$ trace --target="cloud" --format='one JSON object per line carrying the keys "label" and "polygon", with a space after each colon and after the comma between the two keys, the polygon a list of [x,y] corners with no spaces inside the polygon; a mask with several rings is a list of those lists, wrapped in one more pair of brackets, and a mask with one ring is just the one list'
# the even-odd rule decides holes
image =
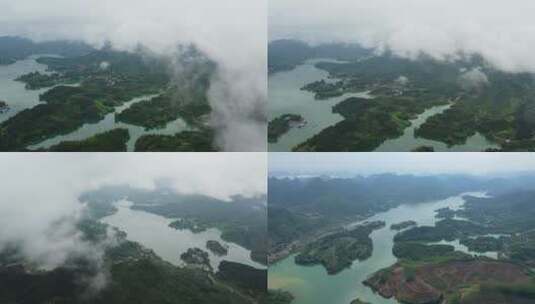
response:
{"label": "cloud", "polygon": [[[194,44],[211,59],[217,62],[219,67],[214,78],[214,84],[210,92],[210,101],[214,109],[212,120],[217,127],[218,140],[226,150],[259,151],[266,151],[265,132],[266,123],[265,112],[258,116],[258,111],[262,111],[267,99],[266,73],[267,53],[266,49],[267,29],[267,0],[195,0],[156,0],[152,1],[140,0],[52,0],[44,2],[37,0],[0,1],[0,35],[20,35],[39,40],[64,39],[80,39],[98,46],[103,46],[106,41],[111,41],[114,46],[121,49],[133,49],[140,43],[157,53],[164,54],[174,54],[177,44]],[[247,134],[238,141],[235,137]],[[239,130],[249,130],[246,134]]]}
{"label": "cloud", "polygon": [[[265,153],[156,153],[124,154],[116,153],[66,154],[34,153],[27,154],[13,153],[5,153],[0,156],[0,175],[2,194],[0,201],[0,251],[11,244],[19,245],[25,257],[43,269],[52,269],[62,265],[73,256],[88,258],[98,266],[102,266],[103,249],[109,242],[113,242],[113,235],[100,246],[95,246],[84,241],[76,225],[81,218],[84,206],[78,200],[81,193],[105,185],[127,184],[148,189],[154,188],[158,180],[164,179],[179,192],[188,193],[200,193],[228,200],[232,195],[239,194],[247,196],[266,194],[266,171],[267,162]],[[95,289],[101,287],[105,281],[105,276],[99,272],[90,282]]]}
{"label": "cloud", "polygon": [[300,38],[312,43],[339,41],[358,42],[366,46],[381,49],[390,49],[396,54],[409,57],[416,57],[422,52],[441,60],[462,54],[478,53],[482,55],[495,66],[506,71],[535,71],[535,59],[532,55],[532,51],[535,47],[535,23],[531,15],[535,8],[535,2],[522,0],[498,1],[473,0],[469,1],[455,0],[333,0],[328,3],[320,0],[271,0],[269,13],[270,27],[270,39],[285,38]]}
{"label": "cloud", "polygon": [[477,67],[470,70],[462,72],[459,80],[462,87],[466,90],[480,89],[488,84],[489,82],[487,75],[482,71],[481,67]]}

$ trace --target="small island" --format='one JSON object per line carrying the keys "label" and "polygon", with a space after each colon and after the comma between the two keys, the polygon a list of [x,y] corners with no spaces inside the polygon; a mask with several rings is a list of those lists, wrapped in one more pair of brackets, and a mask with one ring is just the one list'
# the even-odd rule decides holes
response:
{"label": "small island", "polygon": [[169,227],[179,230],[189,230],[194,233],[200,233],[206,231],[209,227],[205,224],[195,219],[181,218],[174,221],[169,224]]}
{"label": "small island", "polygon": [[217,241],[213,240],[208,240],[206,243],[206,247],[213,253],[216,255],[221,256],[227,255],[228,253],[228,247],[223,245]]}
{"label": "small island", "polygon": [[268,131],[268,140],[271,144],[277,142],[280,137],[286,133],[292,128],[296,127],[300,128],[306,125],[306,121],[301,115],[293,114],[284,114],[269,122]]}
{"label": "small island", "polygon": [[25,83],[25,88],[28,90],[36,90],[44,88],[50,87],[61,84],[65,84],[74,83],[81,79],[69,79],[58,73],[43,74],[37,71],[35,72],[31,72],[27,74],[22,75],[14,80]]}
{"label": "small island", "polygon": [[404,221],[396,224],[392,224],[390,227],[391,230],[395,230],[398,231],[411,227],[415,226],[418,224],[414,221],[410,220],[406,221]]}
{"label": "small island", "polygon": [[361,300],[357,298],[358,299],[356,299],[350,302],[352,303],[349,304],[369,304],[371,303],[367,302]]}
{"label": "small island", "polygon": [[196,268],[200,268],[207,271],[212,271],[212,267],[211,267],[208,253],[199,248],[189,248],[186,252],[181,254],[180,258],[188,265]]}
{"label": "small island", "polygon": [[435,151],[433,146],[420,146],[418,147],[417,147],[411,150],[411,152],[433,152]]}
{"label": "small island", "polygon": [[9,109],[9,107],[6,101],[0,100],[0,114],[7,112]]}
{"label": "small island", "polygon": [[101,133],[80,141],[64,141],[49,148],[48,151],[57,152],[113,152],[120,151],[127,152],[127,142],[130,138],[128,129],[118,128]]}
{"label": "small island", "polygon": [[385,222],[381,221],[375,221],[362,224],[351,230],[346,230],[325,236],[307,245],[302,252],[295,257],[295,263],[301,265],[311,265],[322,264],[326,269],[328,274],[332,275],[337,273],[348,267],[350,267],[354,260],[366,260],[371,256],[373,249],[373,245],[372,240],[369,235],[375,230],[379,229],[385,226]]}
{"label": "small island", "polygon": [[149,134],[141,136],[135,143],[135,151],[138,152],[213,152],[218,151],[218,148],[214,146],[214,134],[213,130],[203,129],[202,130],[190,131],[183,131],[174,135]]}
{"label": "small island", "polygon": [[447,207],[443,208],[441,208],[436,210],[435,212],[437,213],[435,217],[437,218],[444,219],[452,219],[455,217],[456,213],[455,211]]}

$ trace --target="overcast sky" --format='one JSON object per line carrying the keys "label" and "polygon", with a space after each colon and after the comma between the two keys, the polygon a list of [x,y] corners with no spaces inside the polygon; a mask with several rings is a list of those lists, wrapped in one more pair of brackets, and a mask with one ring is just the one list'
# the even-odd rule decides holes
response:
{"label": "overcast sky", "polygon": [[523,0],[495,1],[481,0],[334,0],[329,1],[317,0],[269,0],[269,21],[270,39],[285,38],[298,38],[314,43],[340,41],[361,43],[369,47],[390,48],[396,53],[408,56],[414,56],[422,51],[439,59],[461,52],[470,53],[480,53],[498,67],[510,71],[535,71],[535,57],[533,53],[535,46],[535,20],[532,15],[535,10],[535,2]]}
{"label": "overcast sky", "polygon": [[3,153],[0,157],[0,179],[1,183],[0,214],[0,251],[7,242],[21,242],[24,251],[30,259],[46,268],[52,268],[63,263],[70,253],[77,252],[93,257],[98,255],[79,236],[74,227],[82,209],[82,204],[77,199],[82,192],[104,185],[127,184],[137,187],[153,188],[156,180],[164,178],[170,181],[178,192],[187,193],[199,193],[225,199],[234,194],[253,195],[266,194],[267,155],[263,153],[144,153],[137,154],[119,153],[81,153],[77,154],[61,153]]}
{"label": "overcast sky", "polygon": [[535,154],[531,153],[269,153],[269,173],[288,173],[292,175],[321,174],[341,174],[366,175],[384,173],[440,174],[471,174],[476,175],[522,173],[527,172],[535,172]]}
{"label": "overcast sky", "polygon": [[266,49],[267,31],[267,0],[118,0],[0,0],[0,35],[18,35],[39,40],[70,39],[83,40],[99,47],[106,41],[111,41],[115,47],[122,49],[131,49],[140,43],[155,52],[166,54],[174,51],[177,44],[194,44],[220,65],[209,95],[213,108],[212,122],[217,126],[216,130],[218,143],[226,150],[237,151],[265,151],[265,125],[263,109],[267,96],[267,53]]}

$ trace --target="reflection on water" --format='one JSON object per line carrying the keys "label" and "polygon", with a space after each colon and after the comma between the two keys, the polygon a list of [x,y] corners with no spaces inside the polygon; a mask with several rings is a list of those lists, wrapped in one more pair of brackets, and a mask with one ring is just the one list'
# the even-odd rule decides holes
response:
{"label": "reflection on water", "polygon": [[[397,259],[392,255],[393,237],[397,232],[390,229],[391,224],[414,219],[420,225],[433,226],[439,219],[435,218],[435,210],[446,207],[458,210],[464,203],[463,195],[468,195],[482,197],[485,193],[475,192],[456,196],[443,200],[417,204],[403,205],[385,212],[370,217],[367,221],[381,220],[386,222],[386,226],[371,233],[374,247],[372,257],[362,262],[355,261],[351,267],[335,275],[328,275],[322,266],[314,266],[308,267],[295,265],[293,255],[269,267],[268,283],[270,288],[278,288],[289,291],[295,296],[295,301],[291,304],[323,304],[327,303],[338,304],[347,304],[356,298],[375,304],[392,304],[398,302],[394,299],[385,299],[361,283],[368,277],[378,270],[389,266],[395,263]],[[468,252],[459,243],[456,248]],[[348,227],[360,223],[354,223]]]}
{"label": "reflection on water", "polygon": [[[233,243],[229,243],[221,239],[221,232],[216,229],[209,229],[203,232],[195,234],[188,230],[176,230],[168,226],[173,220],[167,218],[142,211],[134,210],[128,208],[133,204],[130,202],[122,201],[117,203],[118,212],[110,216],[104,217],[102,221],[127,233],[127,239],[138,242],[144,246],[153,250],[158,255],[165,260],[176,265],[184,265],[179,256],[190,248],[197,247],[209,253],[210,257],[210,262],[214,270],[218,269],[219,263],[223,260],[231,261],[252,266],[258,268],[264,268],[266,267],[251,260],[250,255],[250,251],[240,246]],[[206,249],[206,241],[215,240],[228,247],[228,255],[219,257]]]}
{"label": "reflection on water", "polygon": [[335,124],[343,119],[341,115],[332,112],[332,107],[342,101],[350,97],[371,98],[366,92],[345,94],[341,96],[322,100],[316,100],[312,92],[300,90],[303,86],[309,83],[323,79],[327,79],[328,73],[315,67],[314,64],[319,61],[334,61],[325,59],[314,59],[290,71],[278,72],[269,76],[268,86],[269,98],[269,121],[284,114],[300,114],[308,122],[303,128],[293,128],[288,132],[280,137],[277,143],[269,143],[269,151],[291,151],[292,148],[308,139],[327,127]]}

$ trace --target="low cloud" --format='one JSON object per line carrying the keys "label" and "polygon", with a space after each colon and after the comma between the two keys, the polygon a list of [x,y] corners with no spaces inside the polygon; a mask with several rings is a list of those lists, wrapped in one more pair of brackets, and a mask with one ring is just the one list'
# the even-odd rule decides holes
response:
{"label": "low cloud", "polygon": [[152,189],[162,180],[166,180],[166,185],[174,188],[177,192],[203,194],[227,200],[234,195],[253,196],[266,193],[266,156],[262,153],[176,153],[120,154],[108,153],[72,154],[66,153],[50,154],[33,153],[29,154],[5,153],[0,156],[2,198],[0,200],[0,252],[9,246],[17,245],[27,260],[40,268],[49,270],[65,264],[72,258],[81,257],[93,262],[96,269],[95,275],[87,278],[87,284],[95,291],[105,286],[107,277],[102,261],[105,248],[116,241],[112,231],[108,231],[108,238],[97,245],[86,241],[77,226],[84,213],[84,205],[78,201],[80,193],[106,185],[128,184],[134,187]]}
{"label": "low cloud", "polygon": [[422,52],[437,59],[448,60],[475,53],[482,55],[497,68],[507,71],[518,72],[528,71],[535,72],[535,58],[531,55],[535,46],[535,23],[531,15],[535,8],[535,2],[522,0],[498,1],[473,0],[469,1],[455,0],[376,0],[372,1],[360,0],[335,0],[328,3],[320,0],[271,0],[270,5],[270,39],[287,38],[298,38],[313,43],[340,41],[361,43],[365,46],[382,50],[389,49],[395,54],[416,59]]}
{"label": "low cloud", "polygon": [[[198,0],[194,1],[182,0],[156,0],[152,1],[138,0],[82,0],[78,1],[64,0],[52,0],[44,2],[37,0],[18,0],[0,2],[0,35],[19,35],[39,40],[67,39],[82,40],[99,47],[110,41],[115,48],[131,51],[141,44],[158,54],[171,55],[175,53],[177,44],[188,45],[193,44],[211,59],[217,63],[218,67],[213,79],[213,87],[210,91],[210,102],[214,108],[212,120],[216,126],[217,141],[228,151],[266,151],[265,133],[266,123],[265,113],[258,114],[267,100],[266,78],[267,0]],[[239,140],[235,138],[242,135],[248,135]],[[248,130],[246,134],[240,130]]]}

